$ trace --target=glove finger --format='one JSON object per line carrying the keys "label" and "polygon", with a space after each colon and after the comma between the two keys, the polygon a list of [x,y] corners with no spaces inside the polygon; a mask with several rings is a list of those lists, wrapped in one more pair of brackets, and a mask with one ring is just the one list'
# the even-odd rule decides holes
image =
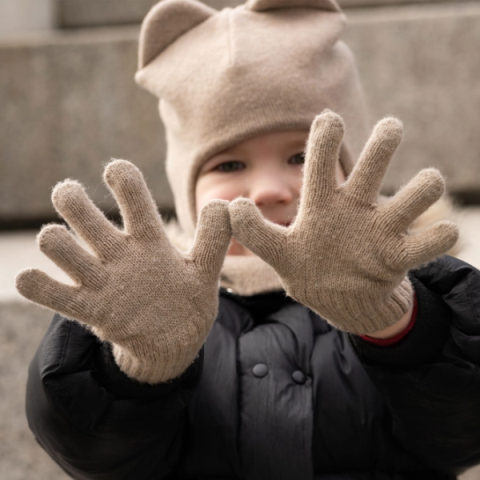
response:
{"label": "glove finger", "polygon": [[141,172],[135,165],[125,160],[114,160],[107,165],[104,174],[104,180],[114,195],[118,203],[123,218],[125,231],[127,233],[139,237],[143,236],[163,239],[168,242],[158,210]]}
{"label": "glove finger", "polygon": [[120,246],[119,242],[121,234],[115,226],[109,222],[102,212],[96,207],[87,195],[82,185],[75,181],[67,180],[56,185],[52,193],[52,202],[58,212],[69,224],[85,241],[99,257],[109,259],[113,257],[113,253]]}
{"label": "glove finger", "polygon": [[376,202],[385,173],[391,159],[396,149],[401,141],[403,129],[402,124],[398,119],[391,117],[382,120],[376,125],[371,136],[364,148],[357,163],[344,187],[357,198],[371,204]]}
{"label": "glove finger", "polygon": [[399,232],[405,231],[417,217],[425,211],[442,196],[445,188],[445,183],[443,178],[439,171],[435,169],[425,169],[420,172],[387,203],[381,207],[384,215],[387,222],[395,225],[395,229]]}
{"label": "glove finger", "polygon": [[435,224],[415,235],[410,235],[405,239],[404,244],[406,255],[405,263],[407,268],[411,268],[419,265],[433,259],[438,256],[443,254],[453,247],[458,239],[459,232],[457,227],[453,222],[443,221]]}
{"label": "glove finger", "polygon": [[48,256],[52,261],[69,275],[76,282],[92,287],[99,287],[102,285],[101,274],[101,262],[95,257],[90,254],[76,242],[72,235],[67,230],[64,226],[58,225],[48,225],[42,229],[37,238],[37,240],[40,250]]}
{"label": "glove finger", "polygon": [[229,210],[233,236],[242,244],[247,248],[271,265],[275,267],[279,262],[282,257],[283,247],[287,229],[286,228],[272,223],[266,220],[256,206],[251,200],[243,198],[239,198],[230,203]]}
{"label": "glove finger", "polygon": [[82,287],[74,286],[70,286],[54,280],[41,270],[28,268],[21,271],[17,274],[15,281],[16,287],[20,294],[29,300],[43,306],[60,313],[68,318],[80,320],[84,318],[91,318],[90,303],[82,300],[80,293]]}
{"label": "glove finger", "polygon": [[337,188],[336,171],[336,165],[339,159],[341,142],[342,142],[344,131],[344,123],[340,116],[326,109],[321,115],[317,116],[313,123],[311,128],[306,150],[303,185],[299,210],[299,216],[303,216],[307,212],[313,209],[327,196]]}
{"label": "glove finger", "polygon": [[228,202],[223,200],[213,200],[204,206],[200,213],[198,224],[193,244],[190,255],[199,266],[200,264],[207,273],[215,276],[219,275],[232,236],[228,206]]}

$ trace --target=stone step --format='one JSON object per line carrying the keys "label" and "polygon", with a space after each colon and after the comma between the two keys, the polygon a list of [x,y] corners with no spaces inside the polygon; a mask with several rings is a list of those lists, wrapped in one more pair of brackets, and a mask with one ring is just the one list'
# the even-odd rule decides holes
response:
{"label": "stone step", "polygon": [[18,0],[12,1],[4,0],[0,2],[0,35],[7,32],[25,31],[51,29],[55,27],[55,10],[53,0]]}
{"label": "stone step", "polygon": [[57,182],[68,177],[78,179],[88,187],[89,192],[102,209],[109,210],[114,203],[103,186],[101,179],[102,165],[112,157],[131,159],[142,169],[160,206],[165,208],[171,205],[171,197],[166,183],[162,161],[164,146],[163,134],[154,98],[136,86],[132,78],[136,68],[138,27],[119,27],[67,33],[17,35],[0,40],[0,64],[6,66],[0,70],[0,98],[4,105],[0,122],[0,220],[43,218],[52,217],[53,213],[49,197],[51,189]]}
{"label": "stone step", "polygon": [[[125,24],[140,23],[150,8],[158,2],[155,0],[60,0],[57,5],[58,10],[59,26],[71,28]],[[364,7],[377,7],[387,5],[392,5],[447,2],[452,0],[338,0],[338,4],[345,9]],[[241,0],[202,0],[208,5],[217,9],[236,6],[245,3]],[[456,2],[463,1],[472,1],[470,0],[456,0]]]}
{"label": "stone step", "polygon": [[385,189],[390,192],[406,182],[421,168],[437,166],[447,178],[447,185],[451,192],[463,193],[476,201],[480,202],[480,130],[478,119],[480,108],[480,84],[477,80],[480,73],[480,57],[477,52],[480,41],[480,2],[449,4],[399,6],[374,9],[360,9],[350,12],[350,24],[345,40],[354,50],[370,109],[371,119],[375,121],[386,115],[397,115],[404,123],[405,130],[404,139],[387,174]]}
{"label": "stone step", "polygon": [[27,479],[46,480],[66,480],[70,478],[54,463],[38,445],[28,427],[25,412],[25,388],[29,363],[42,337],[52,318],[52,314],[48,311],[23,301],[1,299],[0,307],[0,370],[0,478],[7,480],[23,480]]}

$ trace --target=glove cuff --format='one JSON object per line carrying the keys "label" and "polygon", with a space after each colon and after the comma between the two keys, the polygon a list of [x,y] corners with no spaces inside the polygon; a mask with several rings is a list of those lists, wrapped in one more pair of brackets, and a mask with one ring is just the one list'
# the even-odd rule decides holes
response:
{"label": "glove cuff", "polygon": [[124,348],[116,344],[112,343],[112,352],[116,363],[120,369],[130,378],[145,383],[152,384],[163,383],[171,380],[181,375],[193,362],[197,356],[202,346],[201,341],[199,345],[187,350],[173,349],[161,349],[166,353],[162,355],[157,352],[145,352],[148,354],[141,358],[132,354]]}
{"label": "glove cuff", "polygon": [[[394,324],[398,321],[407,313],[413,302],[413,287],[407,276],[401,282],[393,291],[388,294],[382,294],[381,290],[374,292],[358,292],[357,298],[353,298],[351,293],[340,306],[337,297],[335,305],[331,305],[328,312],[316,311],[336,328],[357,335],[363,335],[383,330]],[[328,315],[331,311],[334,315]]]}
{"label": "glove cuff", "polygon": [[408,311],[411,308],[414,301],[413,288],[409,279],[406,276],[394,291],[386,302],[382,302],[372,303],[371,318],[371,322],[366,322],[361,326],[365,328],[366,334],[386,329],[400,320]]}

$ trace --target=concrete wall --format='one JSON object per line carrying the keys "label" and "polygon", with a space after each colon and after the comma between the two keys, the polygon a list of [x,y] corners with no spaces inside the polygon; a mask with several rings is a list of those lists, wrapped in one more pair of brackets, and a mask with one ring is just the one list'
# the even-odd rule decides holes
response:
{"label": "concrete wall", "polygon": [[[63,27],[80,27],[106,25],[114,25],[140,22],[148,10],[159,0],[59,0],[59,24]],[[451,0],[337,0],[342,8],[374,7],[376,6],[410,4],[441,2]],[[218,9],[228,6],[235,6],[244,2],[241,0],[204,0],[204,3]],[[469,0],[456,0],[455,3],[457,3]]]}
{"label": "concrete wall", "polygon": [[480,81],[480,2],[422,5],[349,11],[350,25],[345,39],[355,52],[372,119],[376,120],[391,113],[403,120],[405,127],[404,140],[389,170],[385,184],[387,190],[391,191],[403,184],[421,167],[438,166],[447,178],[449,188],[452,192],[476,194],[480,193]]}
{"label": "concrete wall", "polygon": [[145,172],[160,204],[168,207],[170,200],[162,168],[163,136],[155,99],[135,86],[133,76],[136,66],[136,41],[139,29],[115,29],[25,37],[21,40],[0,43],[0,64],[9,66],[0,75],[0,99],[3,109],[0,121],[0,219],[7,221],[13,219],[49,218],[53,213],[49,198],[51,187],[66,177],[78,178],[89,187],[89,191],[102,208],[110,209],[113,204],[101,182],[102,165],[112,157],[129,159],[137,163]]}
{"label": "concrete wall", "polygon": [[13,32],[50,29],[56,26],[57,22],[56,12],[56,0],[0,0],[0,35],[7,33]]}
{"label": "concrete wall", "polygon": [[59,5],[59,22],[62,27],[87,27],[103,25],[113,25],[139,23],[148,11],[158,0],[60,0]]}
{"label": "concrete wall", "polygon": [[36,306],[22,302],[14,301],[9,302],[1,301],[0,306],[0,463],[0,480],[65,480],[69,478],[45,453],[37,444],[28,427],[24,411],[25,407],[25,389],[28,365],[52,317],[51,313]]}
{"label": "concrete wall", "polygon": [[442,3],[459,4],[463,2],[470,2],[473,0],[337,0],[337,3],[344,9],[356,8],[371,7],[378,7],[400,5],[408,5],[434,3]]}

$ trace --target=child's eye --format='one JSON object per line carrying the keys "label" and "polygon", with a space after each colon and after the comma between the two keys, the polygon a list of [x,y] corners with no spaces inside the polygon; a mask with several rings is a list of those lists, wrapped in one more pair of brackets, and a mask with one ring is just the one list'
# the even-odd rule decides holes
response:
{"label": "child's eye", "polygon": [[303,152],[292,156],[292,157],[289,158],[288,162],[289,164],[298,165],[303,165],[305,161],[305,155]]}
{"label": "child's eye", "polygon": [[227,161],[218,165],[215,169],[216,170],[221,172],[228,173],[244,169],[245,167],[244,163],[243,163],[239,161]]}

